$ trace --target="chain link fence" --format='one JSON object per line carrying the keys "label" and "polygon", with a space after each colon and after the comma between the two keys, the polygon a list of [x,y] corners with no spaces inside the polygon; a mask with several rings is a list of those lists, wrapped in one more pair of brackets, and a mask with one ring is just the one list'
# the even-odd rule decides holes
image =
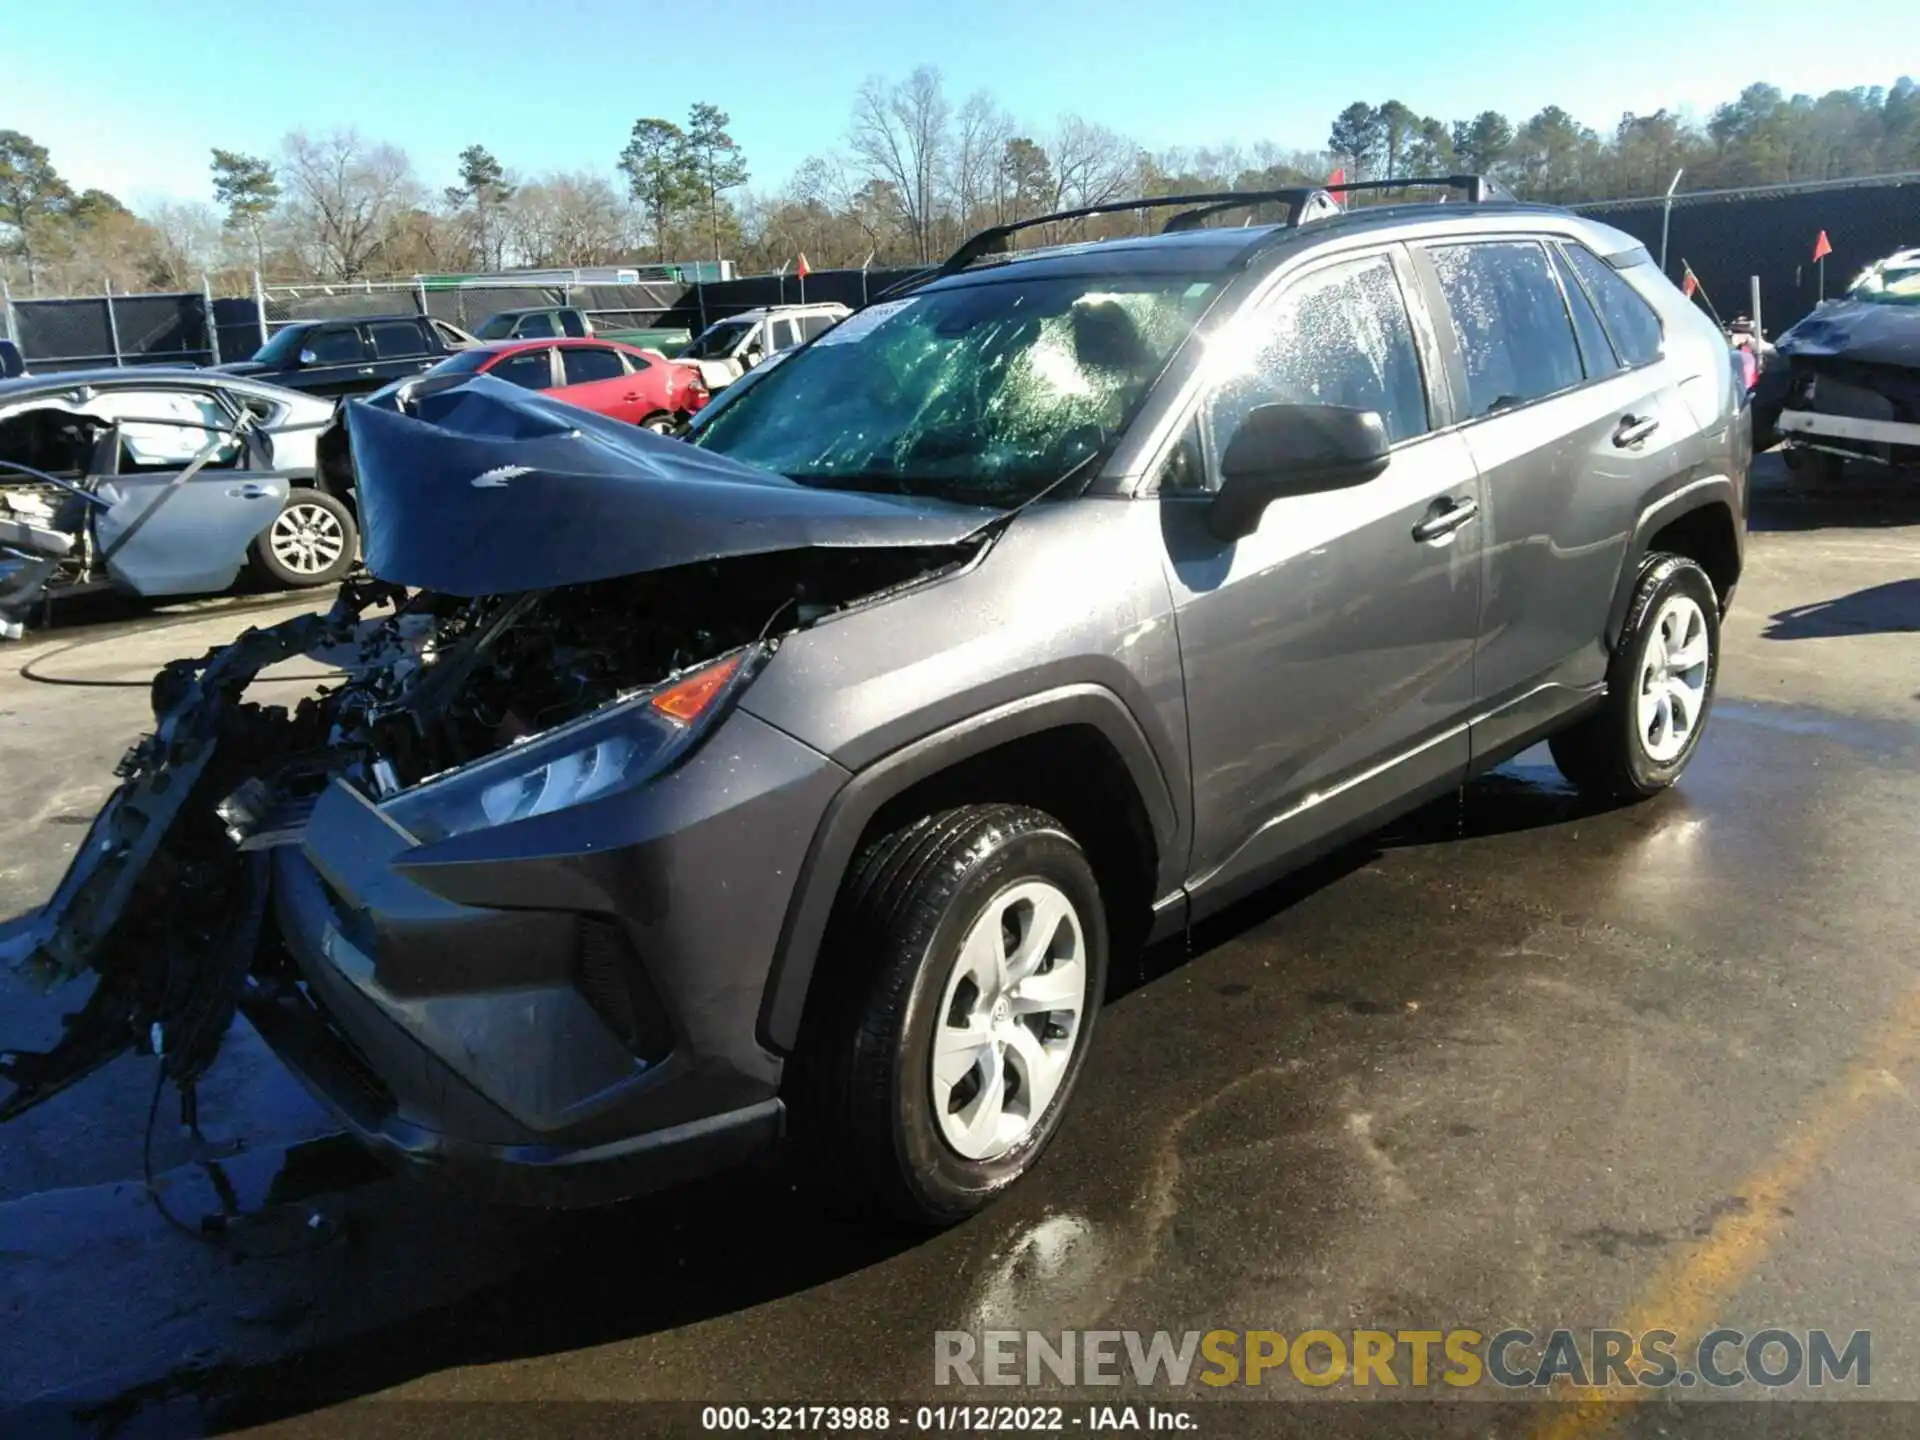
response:
{"label": "chain link fence", "polygon": [[4,336],[18,344],[28,369],[42,373],[139,364],[206,365],[220,362],[223,352],[210,291],[204,290],[171,293],[18,299],[0,290],[4,306]]}

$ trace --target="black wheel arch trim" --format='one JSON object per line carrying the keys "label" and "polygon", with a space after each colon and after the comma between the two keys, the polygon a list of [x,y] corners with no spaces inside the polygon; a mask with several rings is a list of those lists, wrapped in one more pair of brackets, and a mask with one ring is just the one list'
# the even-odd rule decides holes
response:
{"label": "black wheel arch trim", "polygon": [[[1729,476],[1715,475],[1689,482],[1650,505],[1639,514],[1624,559],[1607,619],[1605,639],[1609,654],[1618,645],[1634,592],[1651,556],[1651,541],[1655,535],[1688,514],[1716,507],[1725,509],[1734,528],[1737,543],[1743,552],[1744,507],[1739,484]],[[1724,613],[1731,589],[1718,597]]]}
{"label": "black wheel arch trim", "polygon": [[819,823],[796,881],[763,997],[757,1026],[760,1043],[778,1054],[793,1052],[817,957],[843,878],[869,822],[886,802],[954,765],[1012,741],[1069,726],[1090,725],[1107,739],[1128,771],[1151,828],[1163,867],[1170,857],[1184,863],[1184,819],[1165,770],[1141,726],[1117,694],[1103,686],[1082,683],[1044,691],[969,717],[899,748],[859,770],[835,796]]}

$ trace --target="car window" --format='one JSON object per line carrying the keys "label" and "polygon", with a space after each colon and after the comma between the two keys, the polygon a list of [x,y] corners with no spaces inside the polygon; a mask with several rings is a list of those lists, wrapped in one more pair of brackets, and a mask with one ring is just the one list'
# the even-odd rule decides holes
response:
{"label": "car window", "polygon": [[792,348],[800,343],[801,337],[798,322],[792,318],[785,318],[774,322],[772,327],[773,333],[772,345],[776,351]]}
{"label": "car window", "polygon": [[872,306],[807,347],[766,361],[698,433],[697,444],[804,484],[1021,504],[1103,454],[1125,434],[1172,354],[1188,337],[1217,292],[1211,275],[1114,274],[1022,276],[937,287]]}
{"label": "car window", "polygon": [[466,339],[454,327],[436,319],[429,319],[428,323],[440,341],[447,346],[457,347],[466,345]]}
{"label": "car window", "polygon": [[608,349],[593,347],[568,347],[562,349],[561,354],[565,385],[574,385],[619,378],[625,373],[618,353]]}
{"label": "car window", "polygon": [[364,348],[359,329],[352,327],[335,327],[311,332],[306,338],[303,349],[315,355],[314,364],[335,364],[356,362],[364,358]]}
{"label": "car window", "polygon": [[1171,495],[1201,493],[1207,489],[1203,447],[1200,440],[1199,422],[1195,420],[1188,423],[1159,466],[1155,476],[1155,484],[1161,494]]}
{"label": "car window", "polygon": [[1571,318],[1542,244],[1531,241],[1499,241],[1433,247],[1430,252],[1454,326],[1467,377],[1467,417],[1480,417],[1579,385],[1585,379]]}
{"label": "car window", "polygon": [[502,360],[487,373],[525,388],[543,390],[551,387],[552,381],[550,360],[551,350],[546,347],[536,350],[512,354]]}
{"label": "car window", "polygon": [[369,324],[368,331],[376,358],[385,359],[413,357],[426,353],[428,347],[419,324],[413,321],[386,321]]}
{"label": "car window", "polygon": [[650,368],[650,363],[647,359],[640,355],[625,351],[616,352],[624,364],[628,372],[636,374],[644,372]]}
{"label": "car window", "polygon": [[1391,441],[1398,442],[1426,432],[1430,427],[1425,387],[1404,298],[1389,260],[1377,256],[1328,266],[1289,286],[1274,304],[1248,318],[1251,328],[1242,367],[1221,381],[1208,407],[1215,455],[1222,454],[1246,415],[1257,405],[1269,403],[1325,404],[1354,407],[1379,412]]}
{"label": "car window", "polygon": [[1554,267],[1571,313],[1587,378],[1600,378],[1618,371],[1621,367],[1618,357],[1586,292],[1570,271],[1567,256],[1556,250],[1553,256]]}
{"label": "car window", "polygon": [[1566,248],[1574,268],[1594,302],[1623,361],[1630,367],[1651,363],[1661,356],[1663,336],[1660,319],[1649,303],[1616,270],[1579,244],[1569,244]]}
{"label": "car window", "polygon": [[[122,422],[122,466],[147,469],[183,467],[219,436],[230,433],[235,419],[213,394],[203,391],[181,390],[112,389],[99,392],[82,407],[87,414],[109,422]],[[238,463],[243,447],[238,440],[222,440],[209,465],[226,467]]]}
{"label": "car window", "polygon": [[513,330],[516,338],[547,338],[557,336],[559,332],[551,315],[544,312],[523,316]]}
{"label": "car window", "polygon": [[581,314],[573,309],[560,312],[560,322],[564,334],[570,337],[583,337],[588,333]]}
{"label": "car window", "polygon": [[831,328],[837,321],[838,317],[828,314],[814,314],[801,317],[800,324],[803,338],[809,340]]}

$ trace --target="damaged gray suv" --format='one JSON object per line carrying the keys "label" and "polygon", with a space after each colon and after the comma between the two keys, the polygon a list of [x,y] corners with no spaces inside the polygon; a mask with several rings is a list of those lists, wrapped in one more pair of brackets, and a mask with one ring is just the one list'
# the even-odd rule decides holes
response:
{"label": "damaged gray suv", "polygon": [[[153,685],[156,722],[51,902],[10,927],[14,959],[50,983],[92,969],[100,980],[55,1051],[6,1057],[15,1114],[130,1046],[157,1052],[187,1102],[237,1008],[356,1136],[393,1159],[503,1198],[564,1205],[611,1199],[747,1160],[788,1139],[830,1179],[923,1223],[965,1217],[1030,1168],[1059,1127],[1086,1059],[1112,960],[1546,738],[1566,775],[1598,796],[1631,800],[1673,784],[1700,744],[1714,695],[1721,619],[1742,568],[1750,420],[1723,339],[1623,233],[1456,178],[1454,203],[1340,207],[1322,190],[1133,201],[1102,210],[1178,209],[1161,234],[1016,252],[1007,225],[738,386],[680,442],[647,435],[482,376],[412,382],[347,409],[368,566],[333,606],[162,672]],[[288,713],[245,698],[261,667],[302,652],[329,658],[348,678]],[[1259,203],[1284,221],[1218,229],[1202,222]]]}

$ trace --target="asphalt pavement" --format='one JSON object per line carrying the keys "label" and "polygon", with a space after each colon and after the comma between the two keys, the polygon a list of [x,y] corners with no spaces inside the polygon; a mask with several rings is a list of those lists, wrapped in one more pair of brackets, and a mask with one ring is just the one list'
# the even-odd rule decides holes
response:
{"label": "asphalt pavement", "polygon": [[[1862,476],[1833,492],[1798,491],[1766,457],[1710,735],[1679,789],[1643,806],[1599,812],[1573,796],[1538,750],[1145,957],[1119,982],[1063,1135],[1038,1171],[983,1217],[930,1239],[842,1220],[774,1174],[739,1177],[595,1213],[551,1215],[479,1208],[385,1176],[342,1141],[251,1035],[236,1034],[202,1092],[205,1146],[188,1145],[164,1102],[144,1157],[153,1061],[128,1057],[0,1132],[1,1426],[153,1435],[262,1425],[284,1435],[539,1430],[546,1419],[653,1412],[542,1409],[579,1402],[1066,1402],[1074,1429],[1090,1393],[1050,1383],[989,1392],[934,1384],[939,1332],[1500,1330],[1871,1331],[1872,1381],[1782,1409],[1659,1396],[1620,1410],[1423,1402],[1344,1378],[1312,1388],[1277,1370],[1264,1387],[1113,1388],[1095,1400],[1256,1405],[1307,1434],[1791,1434],[1846,1413],[1860,1434],[1920,1431],[1920,1149],[1913,1144],[1920,1070],[1920,919],[1914,867],[1920,784],[1920,480]],[[259,597],[147,614],[95,610],[0,653],[0,916],[39,903],[145,716],[144,682],[160,662],[302,607]],[[45,1044],[74,995],[38,997],[0,975],[0,1046]],[[273,681],[294,693],[314,672],[294,665]]]}

